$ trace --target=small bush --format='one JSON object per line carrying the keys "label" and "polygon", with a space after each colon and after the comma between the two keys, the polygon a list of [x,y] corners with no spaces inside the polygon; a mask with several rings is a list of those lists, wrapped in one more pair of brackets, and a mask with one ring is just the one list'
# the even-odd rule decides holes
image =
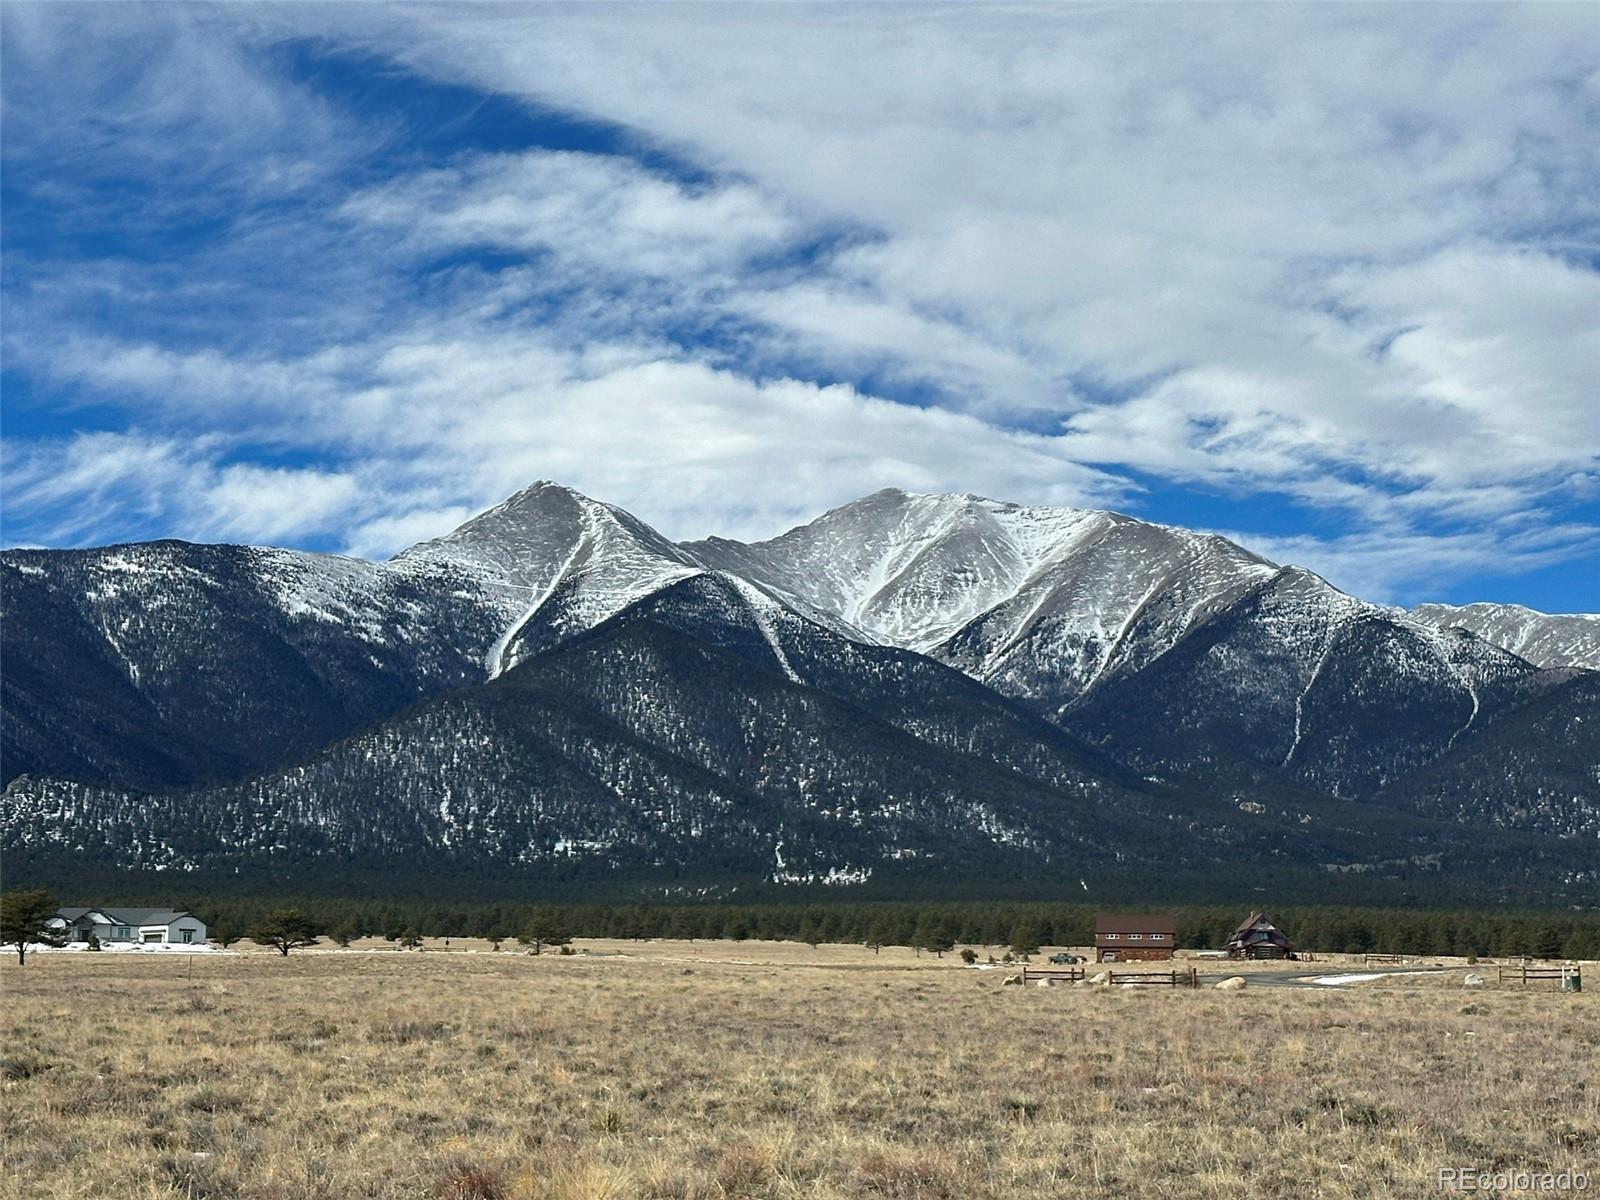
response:
{"label": "small bush", "polygon": [[1011,1097],[1004,1102],[1003,1108],[1007,1116],[1019,1122],[1026,1122],[1037,1116],[1041,1109],[1041,1104],[1037,1101],[1021,1097]]}
{"label": "small bush", "polygon": [[32,1055],[19,1055],[0,1058],[0,1078],[7,1080],[26,1080],[51,1069],[53,1064],[46,1060]]}
{"label": "small bush", "polygon": [[449,1168],[434,1186],[432,1195],[438,1200],[503,1200],[507,1193],[503,1182],[497,1173],[482,1166],[459,1164]]}
{"label": "small bush", "polygon": [[203,1088],[187,1098],[186,1107],[191,1111],[212,1114],[236,1111],[243,1107],[242,1099],[234,1095],[219,1092],[210,1088]]}
{"label": "small bush", "polygon": [[390,1021],[374,1029],[370,1036],[376,1042],[400,1045],[421,1041],[436,1041],[446,1039],[453,1035],[453,1027],[443,1021]]}
{"label": "small bush", "polygon": [[906,1152],[897,1154],[877,1153],[868,1155],[859,1166],[857,1172],[863,1191],[897,1200],[939,1200],[952,1195],[951,1182],[943,1168],[923,1155]]}
{"label": "small bush", "polygon": [[754,1146],[735,1146],[723,1150],[714,1167],[713,1176],[722,1194],[731,1197],[751,1196],[765,1189],[775,1177],[776,1171],[775,1155],[770,1148]]}

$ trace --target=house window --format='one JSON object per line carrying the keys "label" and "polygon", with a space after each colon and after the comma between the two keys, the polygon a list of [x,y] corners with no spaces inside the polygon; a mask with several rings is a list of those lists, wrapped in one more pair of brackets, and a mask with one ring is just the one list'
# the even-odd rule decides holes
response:
{"label": "house window", "polygon": [[1140,940],[1144,935],[1137,933],[1130,933],[1125,935],[1127,940]]}
{"label": "house window", "polygon": [[116,940],[131,940],[132,936],[132,928],[129,926],[115,926],[113,932],[112,937]]}
{"label": "house window", "polygon": [[182,943],[193,943],[194,931],[191,929],[184,929],[180,930]]}

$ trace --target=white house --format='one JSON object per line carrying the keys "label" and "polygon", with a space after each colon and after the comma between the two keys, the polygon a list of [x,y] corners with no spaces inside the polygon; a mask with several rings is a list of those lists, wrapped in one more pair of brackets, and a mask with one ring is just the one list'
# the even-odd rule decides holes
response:
{"label": "white house", "polygon": [[207,925],[188,911],[152,908],[135,908],[119,906],[115,908],[63,908],[46,923],[56,931],[65,933],[69,942],[87,943],[92,937],[103,943],[184,944],[205,944],[207,940]]}

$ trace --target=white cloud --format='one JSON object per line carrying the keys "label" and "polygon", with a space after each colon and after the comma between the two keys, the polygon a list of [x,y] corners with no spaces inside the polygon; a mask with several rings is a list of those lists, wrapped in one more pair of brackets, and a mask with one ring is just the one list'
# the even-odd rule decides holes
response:
{"label": "white cloud", "polygon": [[[500,10],[438,9],[365,33],[420,68],[616,120],[751,180],[795,207],[857,224],[880,236],[825,265],[830,281],[749,296],[743,306],[854,363],[872,351],[961,386],[953,399],[985,412],[1053,408],[1074,418],[1082,452],[1198,478],[1225,476],[1316,492],[1312,480],[1342,467],[1422,485],[1561,476],[1596,466],[1596,275],[1551,252],[1576,224],[1593,232],[1597,157],[1590,119],[1598,75],[1577,10],[1292,7],[1189,10],[945,10],[908,19],[895,9],[764,10],[761,19],[725,24],[708,12],[575,10],[518,20]],[[1135,395],[1087,409],[1065,379],[1092,379]],[[929,353],[928,313],[941,313],[953,351]],[[1382,357],[1373,345],[1406,329]]]}
{"label": "white cloud", "polygon": [[[352,551],[381,554],[443,531],[464,513],[488,506],[537,477],[556,478],[628,508],[677,536],[767,535],[872,488],[893,485],[928,491],[955,486],[1064,504],[1117,502],[1127,494],[1120,480],[1073,462],[1054,437],[1003,430],[966,414],[885,402],[850,389],[783,378],[760,382],[690,361],[642,357],[619,346],[574,355],[539,343],[525,329],[468,337],[425,325],[360,348],[365,387],[340,391],[334,374],[351,371],[354,351],[293,362],[247,362],[225,372],[236,413],[257,415],[242,440],[296,439],[294,444],[359,456],[357,471],[287,472],[218,465],[234,445],[203,439],[190,455],[175,441],[95,434],[28,452],[6,478],[8,508],[49,512],[76,495],[116,493],[130,516],[144,517],[162,504],[188,536],[299,537],[345,528]],[[192,405],[191,422],[204,424],[215,364],[208,354],[197,367],[174,355],[152,355],[130,350],[144,383],[173,410]],[[316,399],[283,413],[269,403],[288,393]],[[102,499],[92,519],[98,529],[117,525]],[[106,367],[120,381],[135,374],[107,352]],[[73,538],[73,526],[49,525],[45,538]]]}
{"label": "white cloud", "polygon": [[358,480],[345,473],[311,468],[272,468],[249,463],[225,463],[219,439],[180,440],[119,433],[89,433],[58,441],[28,444],[8,450],[4,467],[8,539],[47,544],[142,539],[153,522],[166,535],[202,541],[274,542],[324,534],[341,526],[351,511],[383,498],[366,493]]}
{"label": "white cloud", "polygon": [[[1119,469],[1300,500],[1353,521],[1349,538],[1272,543],[1379,595],[1395,593],[1427,561],[1444,577],[1595,552],[1562,506],[1594,495],[1600,472],[1600,286],[1592,262],[1600,146],[1591,133],[1600,80],[1581,8],[1307,7],[757,8],[731,23],[719,9],[332,6],[162,10],[108,37],[46,5],[8,23],[7,67],[66,64],[52,107],[24,109],[23,157],[53,142],[192,186],[212,175],[230,204],[263,188],[304,202],[288,214],[245,207],[228,240],[176,274],[125,263],[29,270],[26,296],[9,298],[7,357],[76,396],[130,411],[126,443],[85,441],[125,483],[133,514],[164,502],[115,465],[127,455],[196,479],[218,530],[269,526],[262,504],[298,475],[229,476],[258,450],[325,457],[285,505],[277,537],[334,534],[362,552],[386,552],[542,475],[579,485],[679,534],[760,533],[886,483],[1055,502],[1138,503]],[[625,126],[642,146],[704,167],[708,181],[688,183],[630,157],[548,151],[463,155],[341,191],[337,170],[382,139],[382,119],[340,111],[262,64],[273,39],[310,33],[337,49],[386,54],[420,71]],[[96,472],[65,470],[54,484],[6,493],[44,505],[66,538],[95,532]],[[482,248],[529,258],[524,266],[457,265],[417,284],[419,261]],[[844,378],[917,394],[900,405],[823,381]]]}
{"label": "white cloud", "polygon": [[1577,526],[1510,533],[1488,531],[1432,536],[1387,530],[1324,538],[1309,535],[1269,536],[1246,531],[1216,531],[1273,561],[1304,565],[1348,593],[1382,603],[1412,604],[1434,598],[1443,583],[1477,577],[1505,578],[1584,555],[1600,554],[1600,527]]}
{"label": "white cloud", "polygon": [[475,246],[552,252],[563,259],[626,274],[692,279],[711,270],[733,268],[750,256],[793,235],[796,223],[776,202],[746,184],[728,183],[694,189],[640,169],[628,160],[588,153],[535,151],[516,154],[483,155],[463,164],[365,190],[347,201],[342,213],[354,222],[393,230],[406,246],[431,252]]}

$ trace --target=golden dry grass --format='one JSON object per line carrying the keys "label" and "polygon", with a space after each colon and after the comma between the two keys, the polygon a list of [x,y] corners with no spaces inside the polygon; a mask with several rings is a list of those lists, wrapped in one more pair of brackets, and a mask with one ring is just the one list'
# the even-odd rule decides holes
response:
{"label": "golden dry grass", "polygon": [[1454,1164],[1555,1171],[1600,1160],[1600,1002],[1592,995],[1459,988],[1196,991],[1002,987],[1001,976],[897,950],[619,942],[607,956],[345,952],[207,957],[59,954],[4,968],[3,1189],[14,1197],[221,1200],[611,1200],[757,1197],[1052,1198],[1083,1190],[1109,1196],[1286,1197],[1433,1195],[1433,1168]]}

